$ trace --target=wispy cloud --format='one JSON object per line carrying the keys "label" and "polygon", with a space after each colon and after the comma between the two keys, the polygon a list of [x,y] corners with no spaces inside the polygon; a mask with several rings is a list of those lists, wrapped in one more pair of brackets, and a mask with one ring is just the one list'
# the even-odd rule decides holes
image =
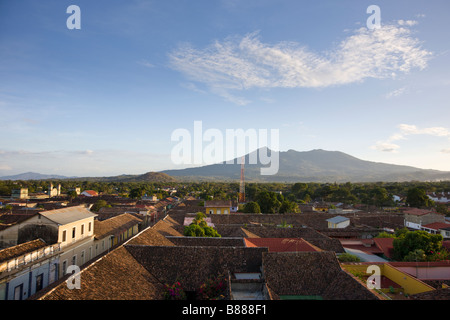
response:
{"label": "wispy cloud", "polygon": [[8,171],[12,170],[12,167],[6,164],[0,164],[0,170],[4,171]]}
{"label": "wispy cloud", "polygon": [[394,78],[400,73],[407,73],[414,69],[425,69],[432,53],[422,48],[420,41],[414,37],[410,28],[416,23],[402,20],[392,25],[383,25],[380,29],[370,30],[364,27],[357,29],[334,48],[321,54],[312,51],[296,42],[282,42],[271,44],[262,42],[258,33],[253,33],[242,36],[229,37],[222,41],[218,40],[206,47],[198,49],[189,44],[183,44],[169,54],[171,67],[185,75],[189,80],[204,84],[213,92],[229,100],[234,100],[240,104],[248,103],[245,98],[236,98],[236,93],[255,88],[321,88],[361,82],[369,78],[381,79]]}
{"label": "wispy cloud", "polygon": [[401,96],[402,95],[407,91],[407,88],[405,87],[401,87],[403,88],[400,88],[390,92],[387,94],[385,96],[386,99],[389,99]]}
{"label": "wispy cloud", "polygon": [[417,22],[419,21],[413,20],[398,20],[398,24],[401,26],[413,26],[419,23]]}
{"label": "wispy cloud", "polygon": [[141,60],[137,62],[139,64],[148,68],[154,68],[155,66],[149,62],[145,60]]}
{"label": "wispy cloud", "polygon": [[[445,137],[450,138],[450,130],[446,128],[442,127],[437,127],[419,128],[415,125],[401,124],[398,127],[399,131],[391,135],[388,139],[383,141],[379,141],[373,146],[371,148],[379,151],[388,152],[396,152],[400,147],[400,145],[393,143],[400,140],[406,140],[408,136],[413,135],[428,135],[438,137]],[[445,153],[449,149],[445,149],[440,151]]]}

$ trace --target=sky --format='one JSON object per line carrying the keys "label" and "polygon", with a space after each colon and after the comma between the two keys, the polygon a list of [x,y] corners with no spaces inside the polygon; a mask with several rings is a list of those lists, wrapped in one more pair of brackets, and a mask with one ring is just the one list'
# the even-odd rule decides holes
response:
{"label": "sky", "polygon": [[[173,133],[180,129],[191,133],[191,142],[200,141],[205,150],[205,136],[196,139],[195,122],[201,122],[203,133],[209,129],[225,134],[229,130],[277,130],[279,138],[275,149],[305,151],[320,149],[344,152],[364,160],[450,171],[450,20],[448,16],[450,4],[447,0],[370,0],[329,0],[311,1],[289,0],[92,0],[64,1],[0,0],[0,176],[31,172],[72,176],[112,176],[194,166],[188,162],[181,164],[173,162],[173,150],[181,140],[174,140]],[[373,5],[379,8],[379,15],[367,9]],[[67,10],[75,4],[80,11]]]}

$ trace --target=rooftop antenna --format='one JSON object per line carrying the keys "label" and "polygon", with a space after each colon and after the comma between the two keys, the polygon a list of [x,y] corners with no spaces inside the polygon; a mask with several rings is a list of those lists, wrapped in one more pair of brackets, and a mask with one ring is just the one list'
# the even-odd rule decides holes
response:
{"label": "rooftop antenna", "polygon": [[241,171],[240,182],[239,199],[239,203],[244,203],[245,201],[245,189],[244,176],[244,172],[245,154],[241,159]]}

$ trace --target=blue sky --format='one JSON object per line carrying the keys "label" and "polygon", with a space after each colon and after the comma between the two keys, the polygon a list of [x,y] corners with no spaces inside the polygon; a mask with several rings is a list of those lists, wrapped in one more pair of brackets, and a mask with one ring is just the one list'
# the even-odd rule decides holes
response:
{"label": "blue sky", "polygon": [[[73,176],[102,176],[140,173],[176,168],[169,155],[175,144],[170,135],[178,128],[193,130],[194,121],[202,121],[203,129],[279,129],[279,150],[307,151],[314,149],[339,150],[365,160],[407,165],[450,171],[450,35],[449,2],[445,0],[417,1],[350,1],[246,0],[88,1],[44,1],[4,0],[0,3],[0,147],[0,176],[30,171]],[[68,30],[65,22],[70,16],[65,10],[73,3],[81,8],[81,29]],[[370,15],[366,11],[370,5],[378,5],[381,13],[381,29],[369,30],[366,22]]]}

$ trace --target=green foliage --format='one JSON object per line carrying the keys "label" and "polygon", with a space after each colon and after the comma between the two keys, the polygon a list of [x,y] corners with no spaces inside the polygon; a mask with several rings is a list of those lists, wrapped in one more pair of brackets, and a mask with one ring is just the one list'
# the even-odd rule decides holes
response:
{"label": "green foliage", "polygon": [[185,236],[196,237],[205,237],[205,232],[204,228],[197,224],[192,224],[188,226],[185,226],[184,230],[184,234]]}
{"label": "green foliage", "polygon": [[277,227],[284,228],[291,228],[293,227],[292,224],[288,224],[284,219],[280,225],[277,225]]}
{"label": "green foliage", "polygon": [[395,230],[395,237],[399,237],[407,233],[408,231],[409,233],[409,229],[405,227],[403,227],[403,228]]}
{"label": "green foliage", "polygon": [[67,196],[71,199],[77,198],[78,196],[77,192],[73,190],[68,192],[67,191]]}
{"label": "green foliage", "polygon": [[107,201],[103,200],[97,200],[94,205],[91,207],[91,211],[96,212],[97,212],[103,207],[110,207],[112,206],[108,204]]}
{"label": "green foliage", "polygon": [[384,232],[380,232],[376,237],[377,238],[394,238],[396,237],[395,234],[393,234],[383,231]]}
{"label": "green foliage", "polygon": [[360,258],[355,255],[348,253],[343,253],[338,256],[338,260],[341,262],[360,262]]}
{"label": "green foliage", "polygon": [[279,211],[279,213],[299,213],[300,211],[298,206],[296,202],[291,201],[287,200],[284,200],[281,204]]}
{"label": "green foliage", "polygon": [[197,291],[197,295],[198,299],[203,300],[224,300],[226,295],[227,283],[224,276],[220,276],[216,277],[210,278],[203,283]]}
{"label": "green foliage", "polygon": [[261,213],[261,209],[258,203],[254,201],[253,201],[245,204],[243,210],[244,213]]}
{"label": "green foliage", "polygon": [[188,226],[185,226],[184,231],[184,235],[186,236],[197,237],[221,237],[221,235],[213,228],[207,225],[207,222],[205,221],[206,215],[202,212],[198,212],[192,223]]}
{"label": "green foliage", "polygon": [[414,251],[410,251],[403,259],[405,261],[413,261],[420,262],[425,261],[427,260],[427,256],[425,254],[424,250],[420,249],[415,249]]}
{"label": "green foliage", "polygon": [[430,207],[434,205],[434,202],[426,195],[426,191],[423,189],[418,187],[414,187],[414,188],[409,189],[407,193],[406,203],[411,207],[419,207],[417,208],[426,207]]}
{"label": "green foliage", "polygon": [[422,250],[426,257],[430,256],[434,253],[443,251],[442,248],[442,243],[443,237],[438,234],[430,234],[424,231],[410,231],[403,233],[398,237],[393,240],[394,253],[394,258],[400,261],[412,258],[418,257],[421,252],[417,250]]}
{"label": "green foliage", "polygon": [[262,213],[278,213],[282,203],[279,201],[277,193],[273,192],[265,191],[263,191],[257,194],[257,202],[259,205]]}
{"label": "green foliage", "polygon": [[178,281],[173,284],[169,285],[165,283],[163,295],[165,300],[186,300],[187,296],[180,282]]}

